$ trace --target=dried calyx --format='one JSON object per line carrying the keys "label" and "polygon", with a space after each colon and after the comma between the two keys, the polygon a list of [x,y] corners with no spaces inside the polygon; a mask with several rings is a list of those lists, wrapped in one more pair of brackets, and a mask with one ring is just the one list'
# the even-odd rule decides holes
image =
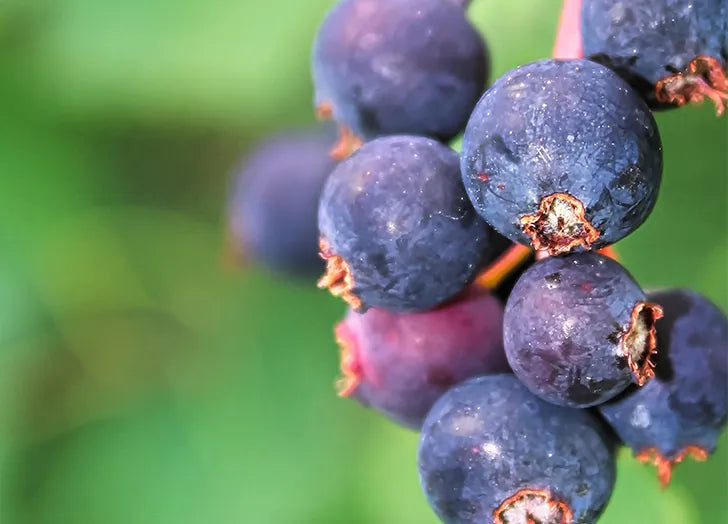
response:
{"label": "dried calyx", "polygon": [[572,511],[566,503],[553,499],[547,490],[523,489],[507,499],[494,511],[494,524],[524,523],[545,524],[570,524],[573,519]]}
{"label": "dried calyx", "polygon": [[685,72],[668,76],[657,82],[655,94],[658,101],[662,103],[681,106],[693,102],[700,102],[707,98],[714,102],[717,115],[721,115],[725,110],[728,99],[728,81],[720,61],[714,58],[705,56],[698,56],[691,61]]}
{"label": "dried calyx", "polygon": [[339,296],[354,310],[360,310],[362,306],[361,300],[353,294],[354,280],[348,263],[340,256],[333,253],[327,241],[322,237],[319,244],[320,248],[320,255],[326,262],[326,271],[317,284],[319,288],[328,288],[332,295]]}
{"label": "dried calyx", "polygon": [[[350,127],[340,123],[337,142],[332,147],[329,152],[330,157],[336,161],[340,161],[345,159],[362,146],[363,140],[358,136],[354,132]],[[315,112],[317,119],[325,121],[334,119],[334,106],[330,101],[326,100],[315,106]]]}
{"label": "dried calyx", "polygon": [[654,376],[654,370],[655,364],[652,359],[656,352],[656,331],[655,324],[657,320],[663,317],[663,310],[659,305],[645,302],[639,302],[634,307],[631,314],[631,320],[629,328],[622,338],[622,345],[623,355],[627,358],[628,364],[634,376],[636,383],[641,386]]}
{"label": "dried calyx", "polygon": [[337,394],[342,397],[347,397],[353,394],[361,382],[362,372],[362,368],[357,349],[355,337],[351,332],[343,323],[339,323],[334,330],[336,341],[340,349],[340,368],[342,375],[336,382]]}
{"label": "dried calyx", "polygon": [[600,237],[599,231],[593,227],[585,215],[585,208],[581,201],[567,193],[554,193],[542,199],[537,213],[524,216],[520,220],[523,230],[531,239],[534,249],[547,251],[550,256],[568,252],[579,245],[588,248]]}
{"label": "dried calyx", "polygon": [[644,450],[636,454],[636,459],[643,463],[650,463],[657,467],[658,477],[660,484],[663,489],[669,485],[672,477],[672,471],[675,465],[679,464],[685,457],[689,456],[698,461],[704,461],[708,459],[708,454],[706,450],[699,446],[690,445],[683,448],[671,458],[664,457],[657,449],[652,447]]}
{"label": "dried calyx", "polygon": [[329,120],[333,118],[333,107],[331,103],[326,100],[315,107],[315,112],[317,119],[322,120]]}
{"label": "dried calyx", "polygon": [[330,157],[336,161],[340,161],[347,158],[361,147],[363,143],[363,140],[353,132],[351,128],[343,124],[339,126],[339,137],[336,143],[329,152]]}

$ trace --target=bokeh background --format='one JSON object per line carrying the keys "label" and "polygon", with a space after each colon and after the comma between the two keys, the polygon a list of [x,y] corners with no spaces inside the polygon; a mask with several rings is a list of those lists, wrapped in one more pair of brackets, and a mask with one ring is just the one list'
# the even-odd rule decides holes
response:
{"label": "bokeh background", "polygon": [[[332,0],[262,2],[243,0],[0,0],[0,522],[4,524],[289,523],[396,524],[436,522],[419,490],[415,466],[416,435],[334,395],[338,357],[331,331],[344,306],[308,282],[293,282],[255,268],[238,271],[223,265],[226,190],[233,165],[257,139],[281,128],[313,121],[308,57],[312,38]],[[727,118],[717,119],[708,104],[659,115],[666,166],[661,198],[649,222],[619,246],[625,264],[645,287],[690,286],[728,308]],[[728,440],[724,437],[717,453],[704,465],[689,461],[678,467],[672,486],[661,493],[652,468],[636,464],[626,452],[621,455],[617,488],[602,523],[716,523],[728,520]],[[469,15],[490,41],[495,74],[550,54],[559,10],[556,0],[474,1]]]}

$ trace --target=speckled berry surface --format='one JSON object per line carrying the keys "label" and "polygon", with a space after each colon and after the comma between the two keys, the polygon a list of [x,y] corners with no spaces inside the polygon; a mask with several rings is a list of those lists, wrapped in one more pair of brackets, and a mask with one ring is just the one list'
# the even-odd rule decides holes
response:
{"label": "speckled berry surface", "polygon": [[328,152],[335,140],[335,133],[328,126],[306,130],[292,131],[275,136],[261,143],[247,155],[237,170],[232,182],[228,210],[229,229],[233,250],[244,258],[260,262],[272,269],[310,278],[320,273],[324,265],[318,254],[318,236],[317,219],[318,203],[325,181],[335,165]]}
{"label": "speckled berry surface", "polygon": [[471,379],[451,389],[436,402],[424,422],[418,449],[418,464],[420,481],[428,501],[442,521],[448,524],[492,523],[497,508],[521,489],[544,490],[550,494],[552,501],[567,505],[573,516],[573,522],[594,522],[610,497],[615,480],[615,462],[612,443],[602,430],[598,421],[587,410],[577,410],[552,405],[534,397],[513,375],[492,375]]}
{"label": "speckled berry surface", "polygon": [[619,240],[640,226],[649,215],[656,201],[662,174],[662,148],[657,126],[648,107],[634,91],[610,69],[586,60],[559,61],[548,59],[518,67],[497,80],[478,102],[465,131],[461,161],[463,181],[477,211],[499,232],[514,241],[529,245],[533,240],[524,230],[523,217],[538,213],[542,200],[556,193],[565,193],[578,200],[585,210],[585,217],[598,233],[598,238],[589,245],[596,248]]}
{"label": "speckled berry surface", "polygon": [[724,0],[721,3],[721,18],[723,21],[723,28],[722,32],[723,36],[722,49],[722,55],[724,59],[724,62],[728,61],[728,2]]}
{"label": "speckled berry surface", "polygon": [[726,0],[583,0],[581,21],[584,53],[614,68],[650,101],[654,104],[654,86],[660,79],[686,69],[690,61],[698,56],[708,56],[720,60],[724,65],[728,52],[726,48]]}
{"label": "speckled berry surface", "polygon": [[431,405],[451,386],[469,377],[509,370],[502,344],[502,330],[503,308],[498,300],[486,292],[473,290],[464,297],[432,311],[421,313],[393,313],[373,308],[362,314],[350,311],[336,329],[337,339],[342,346],[342,370],[344,377],[340,384],[341,392],[409,427],[419,429]]}
{"label": "speckled berry surface", "polygon": [[[647,300],[644,293],[626,270],[618,262],[594,252],[587,252],[547,258],[531,266],[517,282],[507,302],[504,319],[504,345],[509,362],[514,372],[533,393],[553,403],[575,407],[586,407],[605,402],[623,391],[637,379],[630,367],[624,346],[626,334],[630,331],[635,307]],[[649,365],[641,361],[643,370],[649,372]]]}
{"label": "speckled berry surface", "polygon": [[418,134],[449,140],[462,130],[473,107],[484,90],[489,63],[483,39],[467,19],[461,5],[441,0],[343,0],[330,11],[318,32],[313,50],[312,67],[315,89],[315,103],[318,108],[326,107],[336,120],[351,127],[357,135],[367,138],[390,134]]}
{"label": "speckled berry surface", "polygon": [[692,291],[675,289],[651,293],[648,298],[663,304],[665,316],[658,327],[658,342],[659,348],[655,378],[643,387],[620,396],[613,401],[598,407],[601,413],[624,441],[636,454],[654,447],[665,459],[674,459],[686,446],[697,446],[709,453],[714,450],[718,436],[725,426],[728,413],[728,320],[723,312],[702,296]]}
{"label": "speckled berry surface", "polygon": [[475,212],[466,194],[458,173],[458,158],[455,152],[436,141],[421,137],[394,136],[380,138],[368,143],[346,160],[340,163],[328,179],[321,198],[318,217],[321,237],[330,255],[341,257],[348,266],[347,274],[351,277],[351,296],[361,303],[359,310],[375,307],[396,311],[423,311],[438,305],[460,292],[474,277],[482,262],[489,257],[491,229]]}

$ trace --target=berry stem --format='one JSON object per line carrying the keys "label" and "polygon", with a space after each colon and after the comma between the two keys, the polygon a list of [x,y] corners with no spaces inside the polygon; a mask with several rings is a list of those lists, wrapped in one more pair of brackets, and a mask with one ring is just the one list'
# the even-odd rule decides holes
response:
{"label": "berry stem", "polygon": [[532,252],[529,248],[520,244],[514,244],[504,252],[499,258],[478,275],[476,279],[476,285],[484,289],[490,290],[496,288],[503,280],[528,259]]}
{"label": "berry stem", "polygon": [[614,247],[615,246],[608,246],[599,250],[599,253],[614,260],[618,262],[620,261],[620,259],[619,255]]}
{"label": "berry stem", "polygon": [[583,57],[583,53],[580,28],[580,16],[582,0],[564,0],[563,6],[560,18],[555,44],[553,51],[553,57],[559,59],[577,59]]}

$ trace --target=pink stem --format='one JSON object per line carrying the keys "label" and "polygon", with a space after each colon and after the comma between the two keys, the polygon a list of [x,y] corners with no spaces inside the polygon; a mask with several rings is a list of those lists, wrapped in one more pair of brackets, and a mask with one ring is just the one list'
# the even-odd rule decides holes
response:
{"label": "pink stem", "polygon": [[575,59],[583,57],[583,52],[581,40],[580,23],[580,16],[582,0],[564,0],[557,35],[553,52],[553,57],[559,59]]}

